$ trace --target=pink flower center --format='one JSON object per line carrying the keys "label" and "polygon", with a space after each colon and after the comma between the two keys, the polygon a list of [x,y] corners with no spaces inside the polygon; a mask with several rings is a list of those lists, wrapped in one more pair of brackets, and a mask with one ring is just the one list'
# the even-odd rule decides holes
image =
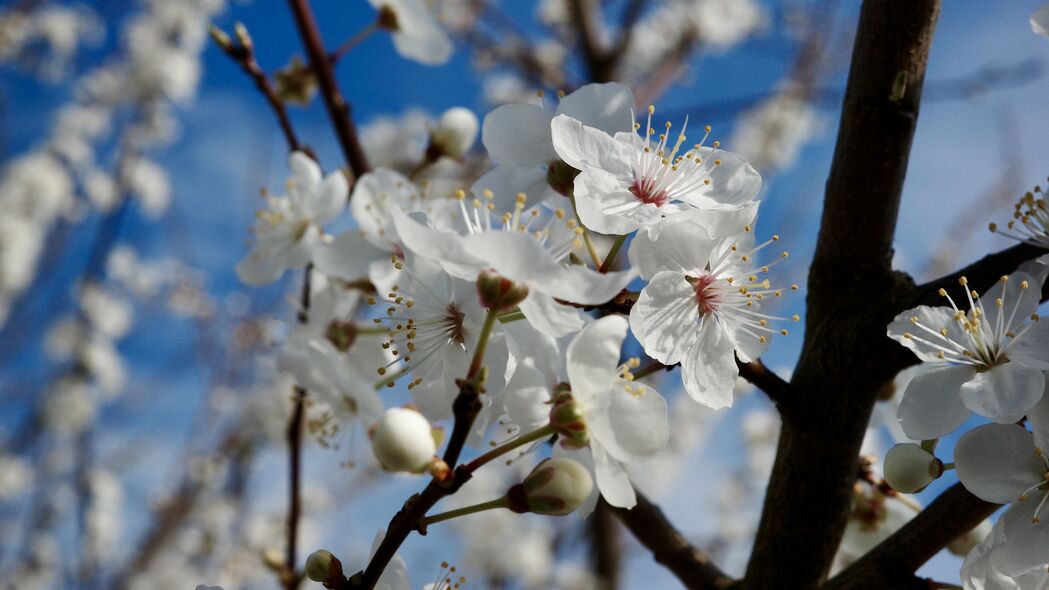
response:
{"label": "pink flower center", "polygon": [[691,277],[690,283],[692,283],[698,308],[700,315],[716,312],[719,304],[721,303],[722,296],[716,289],[711,288],[717,280],[713,275],[705,274],[698,277]]}
{"label": "pink flower center", "polygon": [[642,177],[643,178],[636,178],[628,190],[642,202],[648,204],[653,204],[660,207],[669,201],[669,195],[665,189],[657,187],[653,180]]}

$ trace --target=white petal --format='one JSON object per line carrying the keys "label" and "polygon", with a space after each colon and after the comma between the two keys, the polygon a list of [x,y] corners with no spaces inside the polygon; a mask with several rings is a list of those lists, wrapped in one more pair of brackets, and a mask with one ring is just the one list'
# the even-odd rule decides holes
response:
{"label": "white petal", "polygon": [[1041,399],[1045,388],[1045,377],[1042,371],[1016,362],[1009,362],[1002,365],[997,365],[986,371],[977,372],[975,376],[961,386],[961,397],[966,406],[974,412],[997,421],[1023,414]]}
{"label": "white petal", "polygon": [[556,302],[553,297],[540,292],[531,292],[526,299],[519,304],[520,309],[531,326],[543,334],[557,338],[579,331],[586,324],[579,309]]}
{"label": "white petal", "polygon": [[[1027,413],[1027,417],[1032,426],[1035,443],[1037,447],[1049,453],[1049,396],[1044,391],[1042,399],[1031,408]],[[1046,391],[1049,392],[1049,384],[1047,382]]]}
{"label": "white petal", "polygon": [[760,190],[762,181],[759,173],[739,155],[718,149],[701,148],[694,153],[710,164],[718,160],[720,164],[709,167],[709,176],[711,183],[700,190],[681,199],[703,209],[718,208],[725,205],[737,206],[746,204],[757,196]]}
{"label": "white petal", "polygon": [[415,210],[420,197],[414,183],[396,171],[380,168],[363,175],[355,182],[351,199],[351,212],[361,229],[371,238],[393,244],[396,239],[396,232],[393,226],[393,214],[400,212],[409,213]]}
{"label": "white petal", "polygon": [[494,212],[513,211],[517,194],[524,193],[527,197],[530,204],[543,202],[554,208],[561,207],[567,208],[570,203],[566,197],[550,188],[547,178],[547,169],[539,166],[524,168],[511,165],[500,165],[480,177],[471,187],[471,192],[478,197],[482,196],[485,190],[490,190],[493,196]]}
{"label": "white petal", "polygon": [[575,178],[573,191],[578,216],[583,225],[590,230],[609,235],[622,235],[634,231],[641,225],[641,221],[654,224],[660,217],[659,209],[653,205],[647,205],[637,202],[637,206],[625,213],[606,213],[609,209],[625,203],[629,205],[638,200],[623,187],[622,183],[614,176],[600,169],[591,168],[584,171]]}
{"label": "white petal", "polygon": [[630,326],[648,355],[665,364],[679,363],[696,338],[696,321],[698,310],[693,287],[686,281],[685,275],[671,271],[663,271],[654,275],[647,286],[642,290],[630,313]]}
{"label": "white petal", "polygon": [[397,19],[399,29],[392,34],[395,47],[400,55],[425,65],[440,65],[446,63],[451,56],[453,45],[444,30],[436,23],[434,15],[422,0],[398,0],[393,6]]}
{"label": "white petal", "polygon": [[[666,401],[654,390],[643,384],[618,382],[602,395],[607,397],[608,403],[598,413],[588,413],[587,419],[593,435],[612,456],[625,463],[642,461],[652,456],[665,447],[669,437],[669,430]],[[640,394],[631,393],[624,389],[627,385],[633,390],[640,390]]]}
{"label": "white petal", "polygon": [[236,266],[236,272],[241,281],[248,285],[257,286],[269,284],[279,279],[286,269],[285,258],[278,256],[265,256],[254,249],[249,255]]}
{"label": "white petal", "polygon": [[567,348],[567,368],[569,380],[575,396],[584,401],[609,390],[617,373],[622,345],[628,327],[625,318],[617,315],[611,315],[596,320],[579,332]]}
{"label": "white petal", "polygon": [[579,121],[565,115],[558,115],[551,120],[552,139],[554,148],[561,159],[576,169],[581,170],[592,167],[599,168],[623,179],[632,175],[630,165],[633,155],[630,147],[618,141],[603,131],[585,125]]}
{"label": "white petal", "polygon": [[[997,330],[998,322],[1002,322],[1005,332],[1018,332],[1020,324],[1026,321],[1030,321],[1030,315],[1035,312],[1039,304],[1041,290],[1034,277],[1024,272],[1017,271],[1010,275],[1006,282],[998,281],[980,297],[985,312],[984,325],[992,330]],[[1004,303],[1000,309],[995,303],[999,298]],[[1021,285],[1025,281],[1028,285],[1028,289],[1023,289]],[[1006,325],[1011,316],[1012,324]],[[999,321],[999,313],[1003,317]]]}
{"label": "white petal", "polygon": [[411,216],[403,213],[395,213],[393,217],[398,236],[404,245],[416,255],[438,261],[447,272],[461,279],[471,281],[475,279],[478,273],[486,267],[485,263],[467,252],[461,235],[435,230],[421,223]]}
{"label": "white petal", "polygon": [[[1049,254],[1044,254],[1038,258],[1026,261],[1017,267],[1017,271],[1026,273],[1032,276],[1035,280],[1032,286],[1040,289],[1049,275]],[[1049,4],[1044,8],[1049,12]],[[1049,14],[1047,14],[1047,18],[1049,18]]]}
{"label": "white petal", "polygon": [[550,392],[546,376],[536,368],[534,361],[530,358],[526,358],[519,364],[507,386],[503,399],[504,409],[511,422],[525,432],[538,428],[549,422],[550,404]]}
{"label": "white petal", "polygon": [[[937,334],[931,334],[913,323],[911,319],[916,318],[920,324],[934,331],[946,328],[948,333],[946,338],[958,343],[967,343],[967,338],[954,318],[955,312],[949,307],[918,306],[898,314],[888,326],[887,335],[915,353],[922,361],[933,362],[940,361],[939,354],[941,347],[951,351],[956,350],[949,343]],[[907,334],[913,336],[908,339]]]}
{"label": "white petal", "polygon": [[733,401],[732,393],[738,373],[732,342],[721,328],[708,319],[705,326],[700,329],[699,339],[689,350],[682,360],[682,380],[687,393],[696,401],[705,406],[714,409],[730,407]]}
{"label": "white petal", "polygon": [[550,128],[551,114],[538,106],[519,104],[511,104],[498,107],[485,117],[482,128],[482,142],[493,160],[502,164],[515,166],[521,168],[532,168],[546,164],[558,158],[551,141]]}
{"label": "white petal", "polygon": [[960,398],[960,390],[963,384],[975,375],[975,369],[966,365],[958,366],[934,365],[926,368],[909,382],[898,407],[897,414],[904,433],[913,440],[926,440],[938,438],[953,431],[965,421],[970,412]]}
{"label": "white petal", "polygon": [[986,501],[1001,504],[1015,502],[1025,490],[1042,480],[1045,465],[1036,454],[1032,434],[1018,425],[986,424],[973,429],[960,438],[954,450],[954,458],[959,479],[970,492]]}
{"label": "white petal", "polygon": [[314,223],[321,224],[338,216],[345,206],[349,192],[346,176],[340,171],[335,171],[324,178],[320,185],[309,195],[308,211],[311,219]]}
{"label": "white petal", "polygon": [[1032,324],[1020,337],[1009,344],[1006,354],[1011,361],[1044,370],[1049,370],[1049,322],[1039,321]]}
{"label": "white petal", "polygon": [[354,229],[341,235],[331,242],[321,244],[313,256],[313,261],[318,271],[324,274],[345,280],[352,281],[368,277],[370,266],[373,262],[381,260],[387,266],[393,267],[390,261],[391,253],[377,248],[367,239]]}
{"label": "white petal", "polygon": [[705,229],[697,224],[688,222],[674,223],[663,223],[657,237],[652,232],[640,231],[632,240],[629,252],[631,264],[637,268],[641,277],[647,279],[662,271],[668,270],[694,276],[700,271],[706,268],[715,242],[708,235]]}
{"label": "white petal", "polygon": [[597,486],[605,500],[613,506],[629,509],[636,505],[636,493],[622,464],[610,455],[596,442],[592,441],[590,445],[593,455]]}
{"label": "white petal", "polygon": [[579,265],[565,265],[555,261],[545,248],[530,234],[513,231],[487,231],[465,237],[465,247],[506,278],[524,283],[531,289],[547,294],[562,300],[583,304],[601,304],[610,300],[624,288],[635,277],[631,271],[600,273]]}
{"label": "white petal", "polygon": [[559,115],[564,114],[586,125],[608,133],[630,130],[634,122],[633,111],[635,100],[630,88],[623,84],[615,82],[601,84],[595,83],[585,85],[561,99],[555,113]]}
{"label": "white petal", "polygon": [[755,226],[758,209],[758,202],[749,202],[741,206],[732,208],[706,209],[690,209],[667,218],[662,222],[649,230],[656,238],[664,227],[669,227],[676,223],[685,222],[701,226],[712,239],[720,240],[741,234],[746,226]]}
{"label": "white petal", "polygon": [[[1020,576],[1038,569],[1044,574],[1047,561],[1046,549],[1049,545],[1049,516],[1046,512],[1046,505],[1039,511],[1038,506],[1046,492],[1033,493],[1027,502],[1013,504],[1000,518],[1005,540],[991,555],[991,566],[1009,576]],[[1032,522],[1037,513],[1040,522]]]}
{"label": "white petal", "polygon": [[292,173],[291,178],[293,182],[297,185],[298,190],[310,191],[322,181],[322,173],[320,168],[314,160],[303,152],[295,151],[289,157],[289,167]]}

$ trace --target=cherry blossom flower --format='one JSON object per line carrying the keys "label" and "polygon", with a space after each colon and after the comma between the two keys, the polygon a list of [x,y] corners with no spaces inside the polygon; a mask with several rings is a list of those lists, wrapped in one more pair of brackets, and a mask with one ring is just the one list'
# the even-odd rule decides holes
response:
{"label": "cherry blossom flower", "polygon": [[473,281],[482,270],[492,269],[507,279],[526,285],[529,290],[528,297],[520,303],[520,310],[537,330],[555,337],[575,332],[583,326],[579,310],[562,303],[599,304],[609,301],[635,277],[632,271],[601,273],[582,265],[570,264],[570,253],[580,245],[579,233],[582,229],[560,209],[544,216],[539,209],[525,210],[525,195],[518,196],[512,213],[494,214],[493,193],[485,192],[484,200],[476,199],[467,206],[464,192],[459,192],[459,205],[462,216],[459,233],[443,232],[428,227],[404,214],[395,218],[397,232],[407,247],[417,254],[437,260],[452,275]]}
{"label": "cherry blossom flower", "polygon": [[765,265],[757,264],[754,254],[779,240],[778,236],[756,246],[749,224],[740,235],[719,239],[711,238],[707,229],[692,220],[666,224],[655,238],[642,231],[633,240],[629,254],[631,262],[649,282],[642,291],[630,314],[631,329],[649,356],[667,365],[682,363],[684,388],[695,401],[714,409],[731,406],[732,392],[738,372],[735,356],[745,363],[755,359],[766,349],[775,331],[786,334],[786,329],[775,330],[769,326],[770,321],[786,319],[764,313],[762,303],[768,296],[779,297],[783,290],[771,287],[768,278],[759,278],[777,262],[786,258],[785,251],[777,261]]}
{"label": "cherry blossom flower", "polygon": [[446,63],[450,57],[453,49],[452,42],[436,21],[435,16],[423,0],[369,0],[370,4],[379,11],[378,21],[380,26],[391,33],[395,49],[402,57],[426,65],[440,65]]}
{"label": "cherry blossom flower", "polygon": [[982,297],[970,288],[964,276],[960,279],[970,311],[962,311],[944,288],[939,291],[951,306],[939,307],[921,306],[902,312],[888,325],[888,335],[908,348],[926,364],[926,368],[909,382],[900,403],[898,417],[905,433],[914,440],[938,438],[956,429],[973,412],[1001,423],[1017,422],[1042,396],[1046,381],[1044,371],[1049,368],[1049,325],[1040,322],[1036,312],[1045,275],[1044,265],[1034,260],[1008,276],[1004,276]]}
{"label": "cherry blossom flower", "polygon": [[[1013,219],[1006,224],[1006,228],[1000,229],[996,223],[989,224],[990,230],[1021,242],[1025,242],[1043,248],[1049,249],[1049,213],[1046,209],[1046,202],[1041,187],[1036,185],[1033,190],[1026,193],[1014,206]],[[1046,18],[1049,22],[1049,5],[1046,5]]]}
{"label": "cherry blossom flower", "polygon": [[955,447],[954,456],[959,479],[970,492],[986,501],[1011,505],[999,520],[1003,542],[990,554],[989,563],[994,570],[1011,577],[1020,576],[1038,569],[1044,576],[1046,564],[1049,558],[1044,549],[1049,545],[1049,523],[1043,523],[1041,518],[1049,516],[1049,484],[1049,458],[1042,449],[1049,448],[1049,439],[1044,428],[1049,409],[1044,402],[1031,418],[1036,427],[1034,433],[1014,424],[987,424],[976,428],[963,435]]}
{"label": "cherry blossom flower", "polygon": [[[588,84],[563,97],[553,112],[541,106],[529,104],[508,104],[496,108],[485,117],[482,128],[482,142],[489,154],[499,165],[476,181],[472,190],[477,196],[488,190],[500,195],[513,195],[523,192],[538,202],[546,202],[555,206],[564,199],[557,190],[566,191],[571,187],[571,177],[558,179],[557,175],[563,166],[552,139],[551,122],[556,116],[565,115],[595,129],[608,133],[625,132],[631,129],[634,96],[628,87],[619,83]],[[551,180],[555,180],[557,187],[551,186]]]}
{"label": "cherry blossom flower", "polygon": [[[689,209],[731,209],[748,203],[757,195],[761,185],[760,175],[740,156],[721,150],[717,140],[709,146],[704,145],[711,129],[707,127],[702,141],[683,151],[685,126],[671,144],[670,122],[656,140],[652,140],[657,131],[651,126],[654,107],[650,106],[646,129],[640,136],[635,133],[620,133],[613,137],[566,115],[558,115],[551,123],[553,144],[557,154],[568,164],[582,172],[574,180],[575,205],[581,221],[588,229],[607,234],[626,234],[639,228],[652,226],[664,218]],[[635,130],[640,130],[640,124],[634,124]]]}
{"label": "cherry blossom flower", "polygon": [[257,212],[258,221],[255,226],[256,244],[249,256],[237,265],[237,273],[243,282],[253,285],[261,285],[275,281],[286,269],[306,265],[311,259],[321,241],[322,231],[320,226],[342,212],[348,190],[345,177],[339,170],[323,177],[317,164],[303,152],[294,152],[288,161],[292,174],[287,186],[287,197],[267,197],[269,210]]}
{"label": "cherry blossom flower", "polygon": [[[620,350],[628,328],[626,319],[621,316],[613,315],[596,320],[577,334],[567,349],[567,371],[571,387],[571,395],[583,415],[589,434],[588,444],[598,490],[612,506],[631,508],[636,504],[635,492],[625,468],[626,464],[636,463],[651,457],[664,448],[669,437],[669,431],[666,402],[658,392],[643,383],[634,381],[629,369],[636,366],[636,359],[620,365]],[[592,463],[575,451],[566,454],[584,464]]]}
{"label": "cherry blossom flower", "polygon": [[[385,307],[383,315],[373,319],[373,323],[386,329],[384,347],[392,352],[395,360],[376,369],[381,379],[379,385],[392,385],[400,376],[410,373],[412,378],[408,384],[414,403],[431,422],[451,417],[452,404],[458,392],[455,381],[466,377],[487,312],[480,304],[475,284],[449,276],[435,261],[409,254],[405,262],[392,262],[403,271],[399,282],[384,294],[385,299],[371,298],[369,304]],[[485,384],[484,408],[475,421],[471,444],[478,444],[487,424],[492,398],[505,388],[508,357],[506,338],[498,323],[493,329],[484,358],[489,371]],[[406,367],[400,368],[394,366],[403,362]]]}

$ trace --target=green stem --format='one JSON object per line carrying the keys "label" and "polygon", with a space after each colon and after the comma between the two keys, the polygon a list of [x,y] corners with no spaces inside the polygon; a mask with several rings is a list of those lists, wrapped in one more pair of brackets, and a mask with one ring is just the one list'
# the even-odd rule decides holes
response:
{"label": "green stem", "polygon": [[508,323],[520,320],[525,319],[525,315],[520,309],[505,313],[499,316],[500,323]]}
{"label": "green stem", "polygon": [[603,263],[600,265],[599,272],[604,273],[608,272],[612,267],[619,251],[626,239],[627,235],[619,235],[612,245]]}
{"label": "green stem", "polygon": [[380,25],[378,21],[374,21],[345,41],[335,50],[328,56],[332,63],[336,62],[352,49],[371,35],[380,29]]}
{"label": "green stem", "polygon": [[486,453],[476,458],[466,466],[466,470],[471,473],[492,460],[514,449],[532,442],[551,436],[556,432],[552,424],[548,424],[528,433],[519,436],[503,444],[492,449]]}
{"label": "green stem", "polygon": [[467,375],[467,379],[471,379],[475,377],[481,368],[484,356],[492,329],[500,314],[496,308],[493,308],[488,311],[478,339],[470,367]]}
{"label": "green stem", "polygon": [[944,463],[942,464],[944,472],[955,469],[955,465],[954,461],[949,463]]}
{"label": "green stem", "polygon": [[418,523],[422,527],[461,516],[463,516],[497,508],[505,508],[509,505],[506,496],[494,500],[430,516],[425,517]]}

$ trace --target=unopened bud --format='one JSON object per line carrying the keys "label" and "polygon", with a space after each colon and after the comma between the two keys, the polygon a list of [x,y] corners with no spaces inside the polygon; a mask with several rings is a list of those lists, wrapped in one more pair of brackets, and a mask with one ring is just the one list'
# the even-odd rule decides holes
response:
{"label": "unopened bud", "polygon": [[208,28],[209,35],[217,45],[218,45],[224,50],[228,50],[231,48],[232,44],[231,38],[223,30],[212,24]]}
{"label": "unopened bud", "polygon": [[555,393],[552,403],[553,403],[549,416],[550,424],[560,436],[560,444],[566,448],[583,448],[589,443],[589,433],[585,415],[579,403],[574,399],[569,391],[564,390],[559,393]]}
{"label": "unopened bud", "polygon": [[499,311],[511,310],[527,297],[529,292],[528,287],[523,284],[505,278],[494,271],[486,270],[480,273],[477,280],[478,293],[482,303],[487,309]]}
{"label": "unopened bud", "polygon": [[464,154],[470,150],[476,140],[479,128],[479,123],[476,115],[470,110],[460,107],[454,107],[444,112],[438,122],[430,137],[430,145],[426,153],[428,161],[436,161],[441,155],[460,160]]}
{"label": "unopened bud", "polygon": [[536,466],[523,482],[511,488],[508,492],[509,509],[517,513],[530,512],[548,515],[565,515],[574,511],[588,499],[593,489],[593,481],[588,470],[582,465],[574,460],[562,457],[555,457],[543,461]]}
{"label": "unopened bud", "polygon": [[262,560],[265,566],[275,572],[279,572],[283,569],[285,562],[284,554],[279,548],[271,547],[264,550],[262,556]]}
{"label": "unopened bud", "polygon": [[896,445],[886,453],[884,464],[884,479],[896,491],[906,493],[913,493],[921,491],[931,482],[942,475],[943,465],[939,460],[919,445],[910,442]]}
{"label": "unopened bud", "polygon": [[371,431],[371,439],[373,454],[384,469],[393,472],[423,473],[431,466],[436,450],[436,445],[431,425],[423,415],[414,409],[406,408],[391,408],[386,411]]}
{"label": "unopened bud", "polygon": [[236,22],[234,25],[234,32],[241,46],[250,53],[253,51],[253,42],[248,30],[244,24],[240,22]]}
{"label": "unopened bud", "polygon": [[343,577],[341,562],[330,552],[324,549],[313,552],[307,559],[305,569],[305,574],[310,580],[321,583],[325,583]]}

